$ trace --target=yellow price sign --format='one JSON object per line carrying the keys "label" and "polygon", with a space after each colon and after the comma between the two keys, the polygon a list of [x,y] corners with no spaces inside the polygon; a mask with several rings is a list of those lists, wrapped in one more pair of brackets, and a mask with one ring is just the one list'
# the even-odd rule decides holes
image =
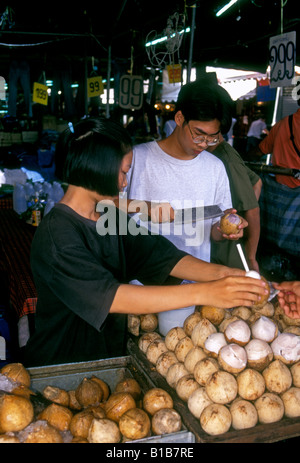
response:
{"label": "yellow price sign", "polygon": [[103,88],[102,77],[98,76],[95,76],[87,79],[87,84],[88,96],[89,98],[101,95],[102,93],[103,95]]}
{"label": "yellow price sign", "polygon": [[169,83],[180,83],[181,81],[181,75],[182,69],[180,64],[174,64],[170,65],[167,65],[167,69],[169,78]]}
{"label": "yellow price sign", "polygon": [[48,106],[48,87],[45,85],[35,82],[34,81],[33,90],[33,102],[37,103]]}

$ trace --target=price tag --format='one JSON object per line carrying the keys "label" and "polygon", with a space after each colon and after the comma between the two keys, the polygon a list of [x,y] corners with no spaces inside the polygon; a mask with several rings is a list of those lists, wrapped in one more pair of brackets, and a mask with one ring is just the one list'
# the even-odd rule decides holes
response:
{"label": "price tag", "polygon": [[44,105],[48,106],[48,87],[45,85],[35,82],[34,81],[33,90],[33,102]]}
{"label": "price tag", "polygon": [[167,69],[169,78],[169,83],[180,83],[181,81],[181,65],[179,64],[174,64],[172,65],[167,65]]}
{"label": "price tag", "polygon": [[94,97],[103,94],[103,88],[102,77],[100,76],[95,76],[87,79],[87,86],[88,94],[88,98]]}
{"label": "price tag", "polygon": [[290,86],[293,78],[296,61],[296,31],[291,32],[270,38],[269,47],[269,59],[271,71],[270,72],[270,88]]}
{"label": "price tag", "polygon": [[142,106],[143,102],[143,79],[141,76],[125,75],[120,78],[119,106],[122,108],[139,110]]}

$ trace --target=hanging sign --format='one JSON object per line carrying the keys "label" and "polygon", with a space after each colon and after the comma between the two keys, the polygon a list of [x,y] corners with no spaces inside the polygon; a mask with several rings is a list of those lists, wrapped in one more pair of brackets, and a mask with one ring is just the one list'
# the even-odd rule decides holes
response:
{"label": "hanging sign", "polygon": [[181,81],[181,65],[179,64],[173,64],[171,65],[167,65],[167,69],[169,78],[169,83],[180,83]]}
{"label": "hanging sign", "polygon": [[292,80],[294,76],[294,71],[296,63],[296,31],[276,36],[270,38],[269,47],[270,76],[270,88],[290,86],[292,84]]}
{"label": "hanging sign", "polygon": [[133,109],[137,110],[141,108],[143,103],[143,79],[141,76],[127,75],[123,75],[120,80],[119,103],[119,107],[127,109]]}
{"label": "hanging sign", "polygon": [[48,106],[48,88],[47,86],[37,82],[34,82],[33,89],[33,102],[44,105]]}
{"label": "hanging sign", "polygon": [[87,84],[88,98],[94,97],[103,94],[103,86],[102,77],[100,76],[94,76],[87,79]]}

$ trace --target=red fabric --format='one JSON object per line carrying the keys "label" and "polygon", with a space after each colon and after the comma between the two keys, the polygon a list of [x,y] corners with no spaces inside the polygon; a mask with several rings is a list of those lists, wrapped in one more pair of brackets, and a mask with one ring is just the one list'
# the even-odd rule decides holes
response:
{"label": "red fabric", "polygon": [[11,305],[19,318],[25,315],[35,313],[37,298],[37,294],[32,275],[30,264],[30,249],[35,230],[35,227],[29,225],[22,221],[17,214],[12,208],[12,199],[2,199],[0,201],[0,259],[2,262],[2,268],[6,271],[9,285],[9,293]]}

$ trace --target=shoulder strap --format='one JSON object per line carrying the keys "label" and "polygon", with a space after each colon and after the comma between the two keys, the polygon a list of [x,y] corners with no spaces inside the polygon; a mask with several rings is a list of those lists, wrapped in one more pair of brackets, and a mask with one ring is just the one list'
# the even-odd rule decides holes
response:
{"label": "shoulder strap", "polygon": [[293,128],[292,129],[293,114],[292,114],[290,115],[289,116],[289,122],[290,134],[291,134],[290,138],[293,144],[295,150],[298,155],[299,156],[300,156],[300,152],[296,146],[294,139]]}

